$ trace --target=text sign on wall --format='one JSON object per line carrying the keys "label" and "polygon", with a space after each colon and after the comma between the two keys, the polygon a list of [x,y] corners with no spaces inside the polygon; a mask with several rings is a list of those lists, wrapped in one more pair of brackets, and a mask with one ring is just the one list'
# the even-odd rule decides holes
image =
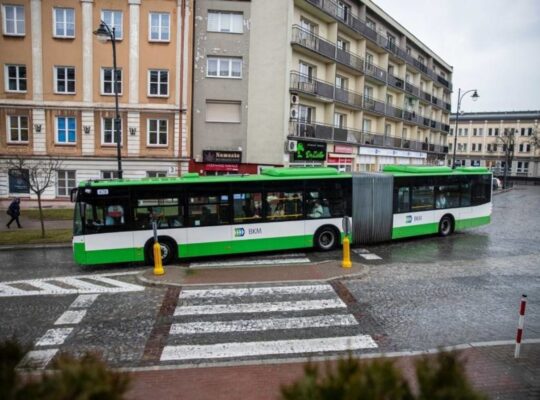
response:
{"label": "text sign on wall", "polygon": [[326,161],[326,150],[327,146],[326,143],[313,142],[301,141],[297,141],[297,150],[293,155],[293,161]]}
{"label": "text sign on wall", "polygon": [[203,150],[203,162],[208,163],[215,163],[226,164],[228,163],[233,164],[237,164],[241,163],[241,159],[242,153],[239,151],[221,151],[207,150]]}

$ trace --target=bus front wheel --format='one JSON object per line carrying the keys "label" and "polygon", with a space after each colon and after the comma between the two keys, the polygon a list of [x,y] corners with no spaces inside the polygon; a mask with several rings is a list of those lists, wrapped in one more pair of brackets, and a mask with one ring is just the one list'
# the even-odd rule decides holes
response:
{"label": "bus front wheel", "polygon": [[[161,249],[161,257],[163,265],[167,265],[171,263],[175,259],[176,255],[176,251],[175,250],[176,246],[175,242],[171,239],[165,238],[157,238]],[[153,247],[154,241],[150,240],[146,246],[146,251],[147,257],[151,264],[154,264]]]}
{"label": "bus front wheel", "polygon": [[453,231],[453,221],[452,217],[446,215],[441,218],[439,225],[439,235],[444,237],[450,235]]}
{"label": "bus front wheel", "polygon": [[315,235],[315,247],[322,251],[329,251],[335,248],[339,241],[338,231],[334,227],[328,226],[324,226],[317,231]]}

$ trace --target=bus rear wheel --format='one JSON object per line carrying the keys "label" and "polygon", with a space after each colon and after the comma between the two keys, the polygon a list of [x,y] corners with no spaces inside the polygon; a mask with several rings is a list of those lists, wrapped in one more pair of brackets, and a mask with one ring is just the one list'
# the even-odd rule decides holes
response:
{"label": "bus rear wheel", "polygon": [[439,225],[439,235],[444,237],[450,235],[453,231],[453,221],[451,217],[447,215],[446,215],[441,218]]}
{"label": "bus rear wheel", "polygon": [[315,247],[322,251],[329,251],[335,248],[339,242],[338,238],[338,234],[337,230],[333,227],[329,226],[324,226],[317,231],[315,235]]}
{"label": "bus rear wheel", "polygon": [[[171,263],[175,259],[176,255],[176,250],[175,252],[176,244],[172,239],[160,238],[158,240],[160,246],[161,252],[161,256],[162,264],[167,265]],[[151,239],[147,244],[146,248],[147,253],[147,257],[151,264],[154,265],[153,247],[154,243]]]}

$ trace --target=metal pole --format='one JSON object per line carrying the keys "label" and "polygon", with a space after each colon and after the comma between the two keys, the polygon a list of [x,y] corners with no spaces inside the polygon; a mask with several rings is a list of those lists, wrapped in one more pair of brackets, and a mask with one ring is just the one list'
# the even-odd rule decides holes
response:
{"label": "metal pole", "polygon": [[454,137],[453,152],[452,165],[452,169],[455,169],[456,165],[455,163],[456,153],[457,142],[458,126],[460,103],[461,99],[460,98],[461,90],[459,87],[458,92],[458,100],[457,107],[455,124]]}
{"label": "metal pole", "polygon": [[519,359],[520,353],[520,348],[523,335],[523,331],[525,312],[526,307],[527,295],[523,294],[521,299],[520,306],[519,318],[518,323],[518,327],[516,337],[516,341],[514,357]]}
{"label": "metal pole", "polygon": [[118,178],[123,179],[123,174],[121,160],[121,137],[120,130],[121,122],[119,112],[118,86],[117,77],[116,49],[115,27],[113,27],[112,30],[111,38],[113,53],[113,84],[115,100],[115,109],[114,130],[114,134],[117,147]]}

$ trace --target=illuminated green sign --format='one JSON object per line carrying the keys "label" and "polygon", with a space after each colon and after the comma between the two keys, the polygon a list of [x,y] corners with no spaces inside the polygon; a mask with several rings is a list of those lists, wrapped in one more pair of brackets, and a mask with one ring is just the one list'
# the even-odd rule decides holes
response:
{"label": "illuminated green sign", "polygon": [[326,161],[326,143],[301,141],[297,141],[297,150],[293,155],[293,161]]}

